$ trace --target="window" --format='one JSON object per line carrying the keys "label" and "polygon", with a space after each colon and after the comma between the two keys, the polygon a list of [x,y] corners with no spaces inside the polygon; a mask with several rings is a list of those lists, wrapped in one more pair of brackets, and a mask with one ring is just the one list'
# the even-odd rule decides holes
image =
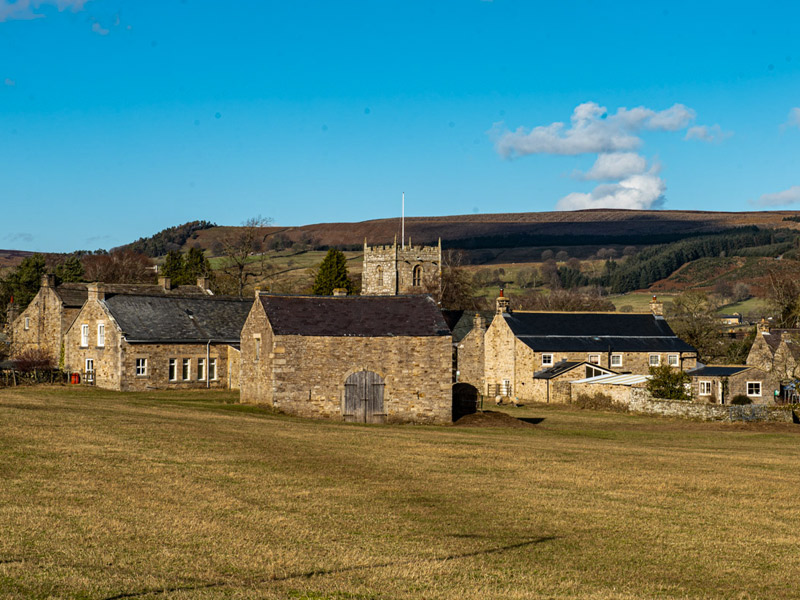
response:
{"label": "window", "polygon": [[189,380],[191,376],[191,359],[185,358],[182,362],[182,380]]}
{"label": "window", "polygon": [[384,280],[384,273],[382,265],[378,265],[376,271],[376,275],[377,283],[379,286],[383,286]]}
{"label": "window", "polygon": [[417,265],[413,268],[412,275],[412,285],[416,287],[421,285],[422,279],[422,269],[421,265]]}
{"label": "window", "polygon": [[102,322],[97,324],[97,347],[104,347],[105,343],[105,326]]}
{"label": "window", "polygon": [[589,355],[588,360],[590,363],[599,365],[600,363],[600,355]]}
{"label": "window", "polygon": [[510,396],[511,394],[511,385],[510,380],[506,379],[504,379],[502,383],[500,392],[502,396]]}
{"label": "window", "polygon": [[623,355],[619,354],[612,354],[611,359],[611,367],[622,367],[623,365]]}
{"label": "window", "polygon": [[655,354],[651,354],[649,357],[649,366],[653,367],[657,367],[660,366],[660,355]]}
{"label": "window", "polygon": [[552,366],[553,364],[553,354],[542,354],[542,366]]}
{"label": "window", "polygon": [[205,380],[205,358],[198,358],[197,363],[197,380]]}
{"label": "window", "polygon": [[216,364],[217,358],[209,358],[208,373],[209,380],[213,381],[217,379],[216,368]]}
{"label": "window", "polygon": [[81,324],[81,334],[80,347],[88,347],[89,341],[89,324]]}
{"label": "window", "polygon": [[93,359],[85,359],[85,383],[94,383],[94,363]]}
{"label": "window", "polygon": [[678,367],[680,363],[679,356],[679,355],[670,354],[669,356],[668,354],[668,365],[672,367]]}
{"label": "window", "polygon": [[254,334],[255,350],[255,359],[256,361],[260,360],[261,348],[261,338],[260,334]]}
{"label": "window", "polygon": [[712,392],[712,381],[699,381],[699,396],[710,396]]}
{"label": "window", "polygon": [[586,366],[586,370],[585,372],[587,378],[597,377],[599,376],[606,375],[606,372],[600,369],[595,368],[590,366]]}
{"label": "window", "polygon": [[170,381],[177,381],[177,359],[170,357],[168,365],[168,376]]}
{"label": "window", "polygon": [[147,358],[135,358],[135,375],[138,377],[143,377],[147,375]]}
{"label": "window", "polygon": [[752,397],[761,397],[761,382],[747,382],[747,396]]}
{"label": "window", "polygon": [[24,319],[24,330],[29,330],[30,326],[30,318],[26,316]]}

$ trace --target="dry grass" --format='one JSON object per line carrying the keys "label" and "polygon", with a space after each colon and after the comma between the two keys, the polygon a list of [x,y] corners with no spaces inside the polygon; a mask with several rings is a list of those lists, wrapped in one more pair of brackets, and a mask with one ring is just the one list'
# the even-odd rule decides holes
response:
{"label": "dry grass", "polygon": [[236,395],[217,392],[121,394],[86,389],[40,388],[0,392],[0,594],[5,598],[589,598],[794,598],[800,596],[800,545],[797,538],[800,441],[793,426],[723,426],[542,406],[508,409],[513,416],[544,419],[533,428],[370,426],[300,420],[232,404]]}

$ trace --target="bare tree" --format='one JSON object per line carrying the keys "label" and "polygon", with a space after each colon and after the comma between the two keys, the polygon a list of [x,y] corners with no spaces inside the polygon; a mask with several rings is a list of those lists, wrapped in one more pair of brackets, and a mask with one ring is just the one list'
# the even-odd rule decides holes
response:
{"label": "bare tree", "polygon": [[513,302],[515,306],[521,310],[562,311],[578,312],[587,311],[614,311],[614,306],[612,302],[602,296],[599,289],[593,289],[582,293],[575,290],[565,290],[555,289],[547,293],[531,292],[515,298]]}
{"label": "bare tree", "polygon": [[85,255],[82,259],[84,271],[84,279],[88,281],[98,281],[108,283],[121,283],[125,284],[138,283],[153,283],[155,276],[152,260],[146,255],[128,250],[115,250],[106,254]]}
{"label": "bare tree", "polygon": [[782,328],[793,328],[800,317],[800,283],[790,272],[782,272],[772,267],[768,273],[767,300],[775,318],[777,327]]}
{"label": "bare tree", "polygon": [[475,309],[473,279],[463,267],[466,261],[466,254],[460,250],[447,249],[442,252],[441,279],[435,274],[423,276],[423,289],[435,299],[443,309]]}
{"label": "bare tree", "polygon": [[222,247],[223,261],[222,270],[227,277],[222,281],[235,289],[239,296],[243,296],[245,285],[251,279],[259,279],[271,273],[272,269],[265,253],[265,242],[266,234],[263,229],[271,225],[272,219],[259,216],[250,218],[243,222],[241,227],[231,229],[220,241]]}

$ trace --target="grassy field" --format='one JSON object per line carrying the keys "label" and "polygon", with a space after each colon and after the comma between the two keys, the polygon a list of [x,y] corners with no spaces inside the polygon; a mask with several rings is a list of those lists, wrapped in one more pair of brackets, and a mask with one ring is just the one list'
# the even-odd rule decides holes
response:
{"label": "grassy field", "polygon": [[0,391],[0,597],[7,598],[507,598],[798,598],[800,586],[799,426],[706,424],[538,405],[508,411],[536,423],[517,428],[371,426],[302,420],[234,404],[237,395],[225,392],[121,394],[91,389],[41,388]]}

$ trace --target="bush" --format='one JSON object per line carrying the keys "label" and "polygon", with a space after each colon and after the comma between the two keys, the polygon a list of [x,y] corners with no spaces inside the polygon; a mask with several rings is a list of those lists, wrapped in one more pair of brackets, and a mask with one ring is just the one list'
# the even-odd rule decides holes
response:
{"label": "bush", "polygon": [[752,400],[747,396],[742,394],[738,394],[733,397],[731,401],[731,405],[748,405],[752,404]]}
{"label": "bush", "polygon": [[581,409],[600,410],[604,410],[626,412],[627,410],[624,406],[614,402],[610,395],[598,392],[593,395],[583,393],[578,395],[573,403]]}
{"label": "bush", "polygon": [[36,348],[31,348],[22,352],[13,359],[15,369],[24,373],[35,371],[51,370],[55,368],[55,362],[52,357],[44,350]]}

